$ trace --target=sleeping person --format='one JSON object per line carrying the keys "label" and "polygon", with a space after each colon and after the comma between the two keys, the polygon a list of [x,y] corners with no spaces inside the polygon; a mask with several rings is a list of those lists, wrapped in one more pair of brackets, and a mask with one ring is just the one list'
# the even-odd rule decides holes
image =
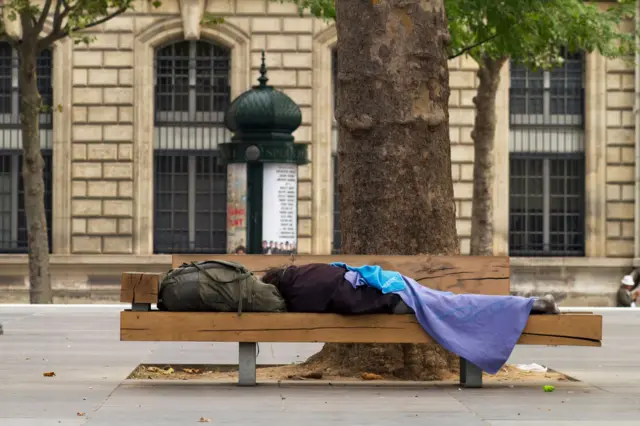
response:
{"label": "sleeping person", "polygon": [[353,314],[373,314],[377,313],[406,314],[413,313],[421,326],[432,338],[446,349],[464,358],[490,374],[497,373],[508,359],[523,331],[531,314],[558,314],[559,310],[552,296],[540,298],[512,296],[497,296],[474,294],[456,294],[430,289],[395,271],[388,271],[376,266],[353,267],[342,263],[324,264],[317,263],[299,266],[290,266],[268,269],[260,280],[275,286],[283,296],[289,312]]}
{"label": "sleeping person", "polygon": [[[353,314],[365,314],[388,313],[403,314],[414,313],[412,308],[406,303],[398,292],[384,292],[375,286],[367,285],[364,278],[358,279],[356,268],[347,269],[347,265],[335,264],[314,263],[300,266],[286,266],[271,268],[265,271],[262,281],[276,286],[286,301],[287,311],[292,312]],[[542,298],[533,298],[531,314],[558,314],[559,310],[552,296],[548,295]],[[516,296],[490,296],[494,297],[518,297]]]}

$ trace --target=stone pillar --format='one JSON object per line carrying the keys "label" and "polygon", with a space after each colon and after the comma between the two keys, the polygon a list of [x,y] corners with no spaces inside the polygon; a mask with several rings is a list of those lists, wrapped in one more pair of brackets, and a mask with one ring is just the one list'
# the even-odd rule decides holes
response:
{"label": "stone pillar", "polygon": [[[594,195],[593,208],[600,204],[599,209],[590,214],[594,221],[602,221],[601,227],[605,228],[604,217],[606,217],[606,229],[602,229],[601,235],[606,234],[606,238],[601,238],[602,244],[606,244],[605,249],[600,250],[600,256],[632,258],[634,254],[634,198],[635,192],[634,169],[634,117],[633,113],[634,95],[634,67],[621,59],[607,59],[597,54],[587,55],[586,101],[587,119],[586,135],[587,139],[587,196]],[[602,146],[601,139],[606,133],[606,146]],[[601,178],[596,181],[592,174],[597,172]],[[600,195],[595,194],[595,188],[604,188],[600,190]],[[589,247],[593,244],[589,243],[587,246],[590,256],[593,251]],[[606,193],[606,206],[602,206],[604,195]],[[592,182],[597,182],[595,186],[590,186]]]}
{"label": "stone pillar", "polygon": [[132,17],[120,17],[109,22],[100,33],[95,34],[96,40],[88,47],[81,45],[75,47],[73,55],[73,97],[72,168],[72,254],[85,253],[124,254],[132,253],[133,203],[132,195],[133,175],[132,157],[133,147],[133,84]]}

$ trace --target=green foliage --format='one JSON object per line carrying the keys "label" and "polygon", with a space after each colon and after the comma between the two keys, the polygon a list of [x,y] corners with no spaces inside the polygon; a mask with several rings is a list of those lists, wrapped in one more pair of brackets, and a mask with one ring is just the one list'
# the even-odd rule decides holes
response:
{"label": "green foliage", "polygon": [[[134,8],[135,0],[45,0],[42,5],[36,3],[31,0],[6,0],[3,6],[9,21],[19,20],[22,31],[23,40],[32,39],[39,40],[37,44],[39,51],[49,48],[55,41],[68,36],[73,38],[75,43],[90,43],[94,38],[82,31],[104,23]],[[18,41],[6,33],[4,28],[0,28],[0,36],[14,44]],[[45,36],[41,38],[46,18],[49,18],[51,28]],[[148,0],[151,5],[156,8],[161,5],[159,0]]]}
{"label": "green foliage", "polygon": [[632,18],[634,13],[634,2],[629,0],[621,0],[605,9],[597,4],[588,4],[581,0],[446,0],[447,12],[450,22],[450,31],[452,35],[452,48],[454,52],[462,50],[466,47],[489,39],[491,40],[471,50],[470,54],[477,60],[485,55],[492,58],[510,57],[514,61],[536,68],[546,68],[556,65],[561,61],[560,50],[565,47],[571,52],[581,51],[589,52],[598,51],[607,57],[617,57],[631,54],[635,48],[633,32],[620,27],[625,18]]}
{"label": "green foliage", "polygon": [[[581,0],[445,0],[452,42],[450,54],[453,58],[461,54],[468,54],[478,61],[483,57],[498,58],[506,57],[534,68],[549,68],[561,62],[561,49],[566,47],[570,51],[598,51],[608,57],[625,57],[635,51],[634,35],[632,31],[623,29],[620,25],[624,20],[633,18],[635,0],[618,0],[609,4],[606,10],[602,5],[587,3]],[[301,13],[308,10],[312,15],[324,19],[335,19],[335,0],[285,0],[297,4]]]}
{"label": "green foliage", "polygon": [[336,19],[335,6],[335,0],[271,0],[281,3],[294,3],[298,6],[298,10],[301,16],[306,9],[315,17],[328,21],[332,21]]}
{"label": "green foliage", "polygon": [[213,26],[218,25],[224,23],[224,17],[221,17],[213,14],[209,12],[204,12],[203,17],[201,20],[201,24],[205,26]]}

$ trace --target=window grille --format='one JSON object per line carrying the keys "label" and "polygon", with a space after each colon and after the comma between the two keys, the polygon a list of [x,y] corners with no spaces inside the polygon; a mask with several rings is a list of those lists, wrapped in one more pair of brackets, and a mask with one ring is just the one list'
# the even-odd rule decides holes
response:
{"label": "window grille", "polygon": [[511,67],[510,111],[510,229],[509,236],[510,256],[584,256],[585,208],[584,95],[583,83],[584,55],[565,53],[563,65],[550,71],[533,71],[514,63]]}
{"label": "window grille", "polygon": [[176,253],[193,252],[226,253],[226,208],[227,175],[226,167],[220,164],[218,145],[231,137],[224,125],[224,114],[230,102],[230,49],[208,41],[179,41],[156,50],[155,77],[155,107],[154,156],[155,192],[154,246],[156,253]]}
{"label": "window grille", "polygon": [[[22,137],[20,125],[19,78],[19,62],[17,52],[7,43],[0,43],[0,253],[26,253],[28,249],[28,235],[25,210],[23,181],[22,176]],[[44,199],[50,250],[52,246],[52,148],[52,107],[53,101],[52,72],[53,64],[51,50],[44,50],[37,59],[37,85],[42,98],[43,108],[39,118],[40,126],[40,139],[44,164]]]}

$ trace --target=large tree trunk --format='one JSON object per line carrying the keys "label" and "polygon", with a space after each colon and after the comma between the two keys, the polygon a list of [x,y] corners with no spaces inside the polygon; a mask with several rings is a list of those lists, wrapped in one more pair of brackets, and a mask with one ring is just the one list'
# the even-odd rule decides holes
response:
{"label": "large tree trunk", "polygon": [[470,255],[486,256],[493,255],[493,193],[494,173],[493,154],[496,124],[496,96],[500,81],[500,71],[507,58],[493,59],[484,56],[479,63],[479,69],[477,73],[479,80],[479,86],[474,101],[476,112],[473,131],[471,135],[474,142],[474,156],[472,217]]}
{"label": "large tree trunk", "polygon": [[[343,251],[347,254],[418,254],[449,255],[458,253],[451,169],[448,117],[449,79],[446,49],[450,41],[443,0],[341,0],[337,2],[338,64],[337,118],[339,125],[339,184]],[[425,380],[438,379],[443,370],[455,369],[456,359],[438,345],[398,345],[328,344],[308,362],[319,363],[344,373],[367,372],[393,375],[407,379]]]}
{"label": "large tree trunk", "polygon": [[24,186],[24,198],[28,232],[28,255],[29,265],[30,299],[31,303],[52,303],[52,291],[50,278],[49,257],[49,246],[44,201],[44,185],[43,174],[44,162],[40,149],[39,118],[42,102],[37,86],[36,73],[37,47],[36,49],[37,36],[31,37],[25,34],[23,40],[18,49],[20,63],[19,68],[20,106],[23,152],[22,175]]}

